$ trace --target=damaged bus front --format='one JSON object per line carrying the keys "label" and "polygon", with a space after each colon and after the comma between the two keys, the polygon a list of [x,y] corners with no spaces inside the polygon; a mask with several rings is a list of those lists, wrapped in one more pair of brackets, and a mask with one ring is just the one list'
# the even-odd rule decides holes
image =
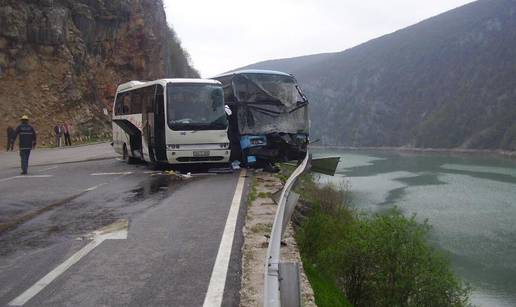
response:
{"label": "damaged bus front", "polygon": [[221,75],[214,78],[222,83],[224,90],[225,101],[230,110],[229,122],[230,128],[228,132],[232,150],[232,159],[242,161],[248,166],[262,167],[271,166],[273,162],[300,160],[306,156],[309,132],[308,109],[308,100],[302,92],[293,76],[282,72],[259,70],[242,70]]}

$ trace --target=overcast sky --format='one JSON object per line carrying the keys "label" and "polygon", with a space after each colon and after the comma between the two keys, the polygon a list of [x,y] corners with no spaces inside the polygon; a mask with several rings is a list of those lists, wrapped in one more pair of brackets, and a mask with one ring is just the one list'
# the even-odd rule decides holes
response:
{"label": "overcast sky", "polygon": [[168,23],[174,28],[186,49],[190,53],[193,65],[201,72],[203,77],[210,77],[223,72],[249,64],[264,60],[344,50],[369,40],[411,25],[425,19],[473,1],[467,0],[289,0],[164,0]]}

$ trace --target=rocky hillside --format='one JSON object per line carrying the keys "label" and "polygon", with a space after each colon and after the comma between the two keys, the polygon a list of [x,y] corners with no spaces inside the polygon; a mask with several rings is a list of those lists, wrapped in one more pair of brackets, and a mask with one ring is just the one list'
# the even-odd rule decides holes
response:
{"label": "rocky hillside", "polygon": [[441,148],[463,148],[516,150],[516,0],[481,0],[432,18],[415,25],[342,52],[268,61],[248,66],[254,68],[282,70],[295,74],[311,99],[312,132],[315,138],[322,138],[324,145],[367,146],[399,146]]}
{"label": "rocky hillside", "polygon": [[56,122],[69,121],[75,128],[75,136],[101,135],[110,131],[109,116],[104,115],[104,108],[110,111],[117,84],[131,80],[146,80],[167,77],[186,77],[199,75],[188,63],[188,56],[181,47],[175,33],[167,25],[162,0],[1,0],[0,5],[0,113],[3,119],[0,123],[1,134],[0,145],[5,143],[5,132],[7,125],[16,125],[20,115],[25,114],[30,116],[43,142],[48,144],[53,126]]}

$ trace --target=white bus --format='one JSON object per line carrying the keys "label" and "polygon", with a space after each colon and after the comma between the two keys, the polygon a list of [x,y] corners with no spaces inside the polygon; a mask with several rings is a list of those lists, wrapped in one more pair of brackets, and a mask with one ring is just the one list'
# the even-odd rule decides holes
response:
{"label": "white bus", "polygon": [[230,154],[229,143],[227,135],[228,122],[225,113],[223,91],[220,82],[214,80],[196,79],[162,79],[148,82],[131,81],[118,86],[113,109],[113,149],[122,156],[129,164],[138,160],[146,161],[154,165],[173,164],[228,163]]}

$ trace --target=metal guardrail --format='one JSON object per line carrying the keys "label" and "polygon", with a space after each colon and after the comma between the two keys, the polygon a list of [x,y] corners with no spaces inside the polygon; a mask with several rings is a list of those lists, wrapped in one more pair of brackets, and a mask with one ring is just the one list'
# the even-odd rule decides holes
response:
{"label": "metal guardrail", "polygon": [[281,307],[300,306],[299,268],[297,263],[289,263],[281,262],[280,257],[281,240],[296,206],[299,196],[291,190],[301,175],[310,169],[311,159],[311,154],[308,153],[303,161],[295,170],[285,183],[279,200],[268,246],[265,271],[264,290],[264,306],[269,307]]}

